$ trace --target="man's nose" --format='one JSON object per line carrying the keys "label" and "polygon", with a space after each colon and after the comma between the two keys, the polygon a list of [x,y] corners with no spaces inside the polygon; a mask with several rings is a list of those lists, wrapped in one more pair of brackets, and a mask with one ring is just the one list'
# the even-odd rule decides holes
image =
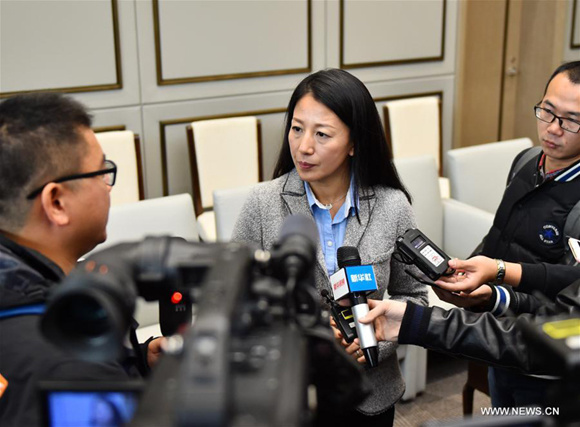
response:
{"label": "man's nose", "polygon": [[564,131],[561,126],[560,121],[558,118],[554,118],[553,122],[551,122],[548,126],[548,131],[553,134],[557,135],[561,135]]}

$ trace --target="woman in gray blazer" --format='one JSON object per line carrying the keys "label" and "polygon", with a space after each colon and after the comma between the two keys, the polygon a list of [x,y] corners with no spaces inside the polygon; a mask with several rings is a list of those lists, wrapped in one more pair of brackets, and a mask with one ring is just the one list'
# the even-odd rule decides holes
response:
{"label": "woman in gray blazer", "polygon": [[[378,298],[382,297],[425,304],[427,300],[426,288],[404,273],[404,266],[391,258],[396,238],[416,225],[409,195],[403,186],[393,165],[380,118],[372,97],[363,83],[346,71],[335,69],[327,69],[308,76],[296,88],[290,100],[286,116],[284,139],[272,180],[258,185],[246,201],[234,230],[233,240],[258,243],[265,249],[270,249],[277,240],[281,224],[286,216],[300,213],[312,217],[317,224],[320,244],[317,250],[315,280],[318,291],[330,288],[329,276],[337,270],[336,251],[339,246],[354,246],[358,248],[362,263],[374,265],[378,289],[371,297]],[[335,336],[349,354],[366,368],[366,376],[372,386],[372,393],[356,408],[350,408],[339,417],[340,425],[391,426],[394,418],[394,406],[405,390],[398,364],[395,345],[388,342],[379,342],[379,367],[368,368],[358,345],[344,342],[335,328]]]}

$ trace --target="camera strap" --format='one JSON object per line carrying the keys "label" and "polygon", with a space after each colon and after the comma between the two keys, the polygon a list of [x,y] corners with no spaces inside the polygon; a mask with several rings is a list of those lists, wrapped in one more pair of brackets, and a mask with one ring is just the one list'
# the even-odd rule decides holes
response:
{"label": "camera strap", "polygon": [[[136,360],[136,365],[139,372],[144,378],[149,374],[150,370],[147,364],[145,355],[141,346],[138,341],[136,333],[136,328],[139,324],[133,319],[131,327],[129,329],[129,339],[133,350],[134,356]],[[147,350],[147,345],[145,345],[145,353]]]}
{"label": "camera strap", "polygon": [[22,306],[0,310],[0,319],[8,318],[25,315],[39,315],[44,313],[46,309],[46,304],[36,304],[34,305],[30,305]]}

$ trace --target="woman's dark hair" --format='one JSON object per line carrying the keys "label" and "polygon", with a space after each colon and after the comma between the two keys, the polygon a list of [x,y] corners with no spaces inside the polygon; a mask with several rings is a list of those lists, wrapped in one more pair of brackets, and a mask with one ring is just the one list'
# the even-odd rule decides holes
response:
{"label": "woman's dark hair", "polygon": [[355,188],[369,188],[373,186],[385,186],[401,190],[410,201],[410,195],[404,187],[395,169],[379,115],[374,101],[368,90],[362,82],[348,72],[338,69],[327,69],[312,74],[305,78],[295,89],[290,99],[285,118],[285,126],[283,142],[273,174],[274,179],[292,170],[294,166],[290,150],[288,137],[295,107],[299,100],[309,93],[318,101],[334,112],[349,129],[350,133],[350,139],[354,147],[354,155],[350,158],[351,172],[354,178]]}

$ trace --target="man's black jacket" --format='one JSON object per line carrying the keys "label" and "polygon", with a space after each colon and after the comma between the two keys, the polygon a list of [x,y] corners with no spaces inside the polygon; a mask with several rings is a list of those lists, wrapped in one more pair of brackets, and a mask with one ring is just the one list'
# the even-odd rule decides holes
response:
{"label": "man's black jacket", "polygon": [[559,292],[553,303],[547,303],[533,315],[525,314],[515,317],[496,318],[490,313],[476,313],[457,308],[446,311],[438,307],[423,307],[408,303],[399,334],[399,343],[404,344],[412,344],[447,353],[508,368],[512,368],[535,374],[563,374],[564,366],[551,358],[547,351],[539,351],[533,348],[534,344],[522,334],[524,322],[540,321],[547,316],[571,316],[580,317],[580,279]]}
{"label": "man's black jacket", "polygon": [[[4,317],[0,319],[0,374],[8,381],[8,385],[0,400],[0,425],[4,427],[13,426],[35,426],[41,424],[40,409],[37,386],[39,381],[46,380],[73,381],[126,380],[128,375],[121,365],[116,363],[91,363],[80,361],[64,354],[57,348],[45,340],[40,331],[39,325],[41,316],[37,314]],[[43,305],[51,288],[64,277],[63,272],[58,266],[39,253],[23,247],[0,235],[0,313],[6,313],[15,308]]]}

